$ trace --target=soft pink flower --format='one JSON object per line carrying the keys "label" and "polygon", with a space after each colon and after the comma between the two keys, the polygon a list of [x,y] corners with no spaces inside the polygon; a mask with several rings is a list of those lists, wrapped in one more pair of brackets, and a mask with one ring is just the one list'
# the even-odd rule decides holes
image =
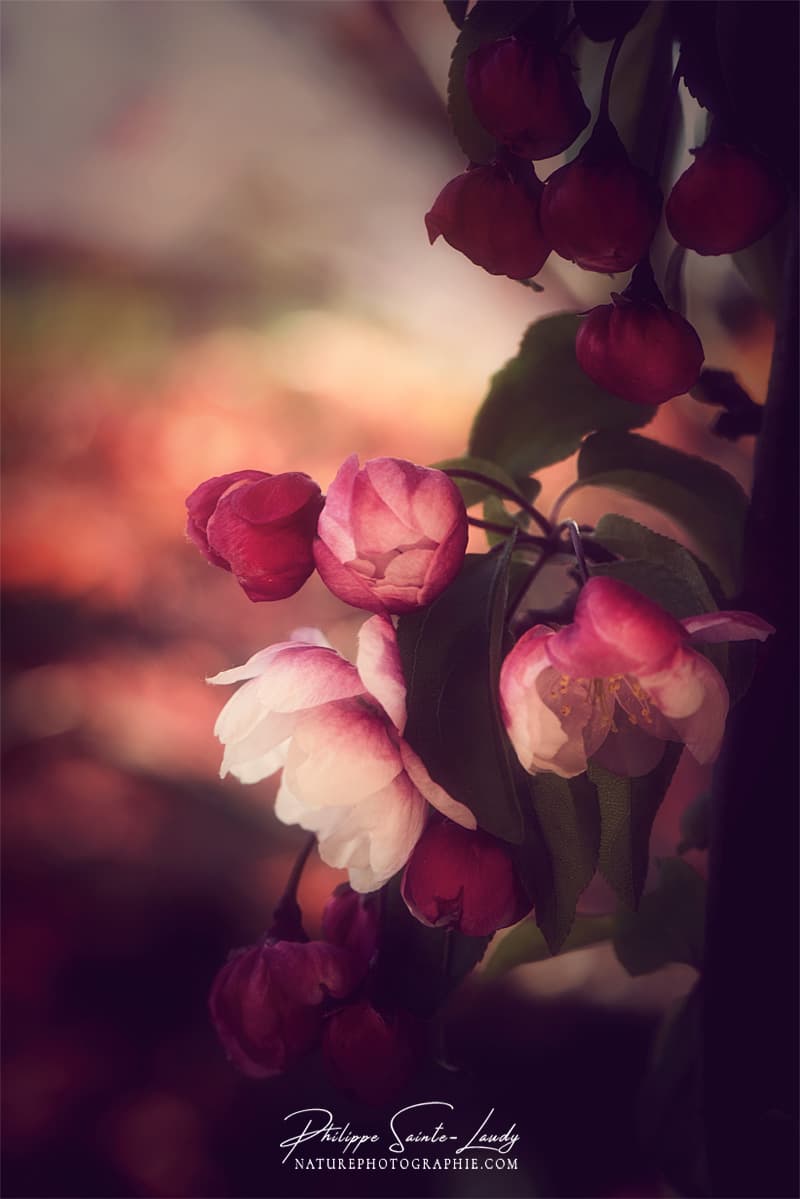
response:
{"label": "soft pink flower", "polygon": [[356,667],[328,646],[294,641],[280,643],[258,653],[243,666],[225,671],[208,681],[219,684],[245,681],[221,712],[214,730],[225,748],[220,774],[232,773],[242,782],[255,783],[285,768],[276,803],[276,814],[285,823],[296,824],[317,834],[320,856],[331,866],[348,869],[353,889],[362,892],[374,890],[403,867],[423,830],[430,804],[464,827],[476,827],[471,812],[432,780],[421,760],[402,736],[406,720],[406,691],[394,629],[387,617],[375,616],[361,626]]}
{"label": "soft pink flower", "polygon": [[219,1038],[230,1060],[243,1073],[252,1077],[268,1077],[281,1072],[314,1046],[322,1029],[322,1003],[329,996],[344,998],[358,981],[359,974],[346,951],[336,946],[320,942],[265,941],[234,953],[216,976],[209,999],[211,1015]]}
{"label": "soft pink flower", "polygon": [[243,470],[206,480],[187,497],[187,535],[210,562],[232,572],[249,598],[254,601],[278,600],[292,595],[303,585],[314,569],[312,545],[318,517],[323,501],[319,486],[306,473],[292,472],[274,475],[252,470]]}
{"label": "soft pink flower", "polygon": [[329,489],[319,521],[314,553],[319,574],[331,592],[353,606],[382,614],[408,612],[431,603],[458,574],[466,549],[468,531],[465,507],[457,488],[444,473],[399,459],[381,458],[370,460],[360,470],[355,453],[343,463]]}
{"label": "soft pink flower", "polygon": [[616,773],[633,777],[649,772],[661,759],[664,740],[682,741],[697,761],[706,764],[717,758],[730,702],[726,684],[712,663],[692,647],[692,643],[764,639],[775,630],[757,616],[742,612],[716,612],[678,621],[627,584],[605,577],[595,577],[581,589],[573,623],[557,631],[541,624],[527,631],[506,657],[500,675],[500,699],[506,729],[522,764],[528,772],[551,771],[567,779],[585,771],[589,757]]}

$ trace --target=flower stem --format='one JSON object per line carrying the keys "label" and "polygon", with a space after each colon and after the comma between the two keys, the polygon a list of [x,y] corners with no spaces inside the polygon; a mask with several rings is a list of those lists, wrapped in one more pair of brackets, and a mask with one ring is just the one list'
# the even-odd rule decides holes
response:
{"label": "flower stem", "polygon": [[283,940],[304,941],[308,940],[302,925],[302,914],[297,899],[297,892],[305,864],[316,842],[316,834],[311,834],[295,860],[283,893],[274,910],[272,923],[267,937]]}
{"label": "flower stem", "polygon": [[579,526],[573,519],[568,519],[559,526],[568,530],[583,584],[588,582],[589,577],[582,538]]}
{"label": "flower stem", "polygon": [[597,120],[598,124],[609,121],[609,105],[611,84],[616,63],[626,35],[625,33],[615,40],[607,61],[603,81]]}
{"label": "flower stem", "polygon": [[489,490],[510,500],[523,510],[529,514],[546,536],[552,531],[550,522],[534,506],[530,504],[516,491],[476,471],[459,468],[445,468],[443,473],[454,479],[460,478],[480,483]]}
{"label": "flower stem", "polygon": [[652,176],[655,181],[659,181],[663,167],[672,121],[673,106],[678,94],[680,80],[682,76],[682,63],[679,55],[665,100],[664,110],[659,131],[653,163]]}

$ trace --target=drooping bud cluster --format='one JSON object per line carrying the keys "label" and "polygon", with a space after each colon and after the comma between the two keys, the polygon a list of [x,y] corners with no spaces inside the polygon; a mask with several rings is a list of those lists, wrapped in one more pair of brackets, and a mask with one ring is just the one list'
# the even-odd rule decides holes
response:
{"label": "drooping bud cluster", "polygon": [[407,612],[431,603],[458,573],[467,547],[467,516],[458,489],[443,472],[394,458],[374,459],[359,469],[357,455],[351,455],[340,469],[325,498],[310,476],[295,472],[273,475],[246,469],[207,480],[187,497],[187,534],[210,562],[232,572],[251,601],[278,600],[295,594],[316,568],[329,589],[339,598],[356,607],[379,613]]}

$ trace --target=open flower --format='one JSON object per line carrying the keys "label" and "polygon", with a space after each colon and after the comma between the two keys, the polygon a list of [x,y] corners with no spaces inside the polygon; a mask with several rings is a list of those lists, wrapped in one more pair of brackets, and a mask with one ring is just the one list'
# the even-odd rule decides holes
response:
{"label": "open flower", "polygon": [[285,823],[298,825],[317,834],[321,858],[331,866],[348,869],[352,887],[361,893],[374,890],[404,866],[426,823],[428,803],[464,827],[475,828],[473,814],[432,780],[421,760],[402,736],[406,720],[406,691],[394,629],[387,617],[375,616],[360,629],[356,667],[327,645],[296,641],[282,642],[256,654],[245,665],[221,673],[208,681],[219,684],[244,681],[244,686],[225,704],[214,729],[225,748],[220,774],[232,773],[242,782],[255,783],[285,768],[276,803],[276,815]]}
{"label": "open flower", "polygon": [[459,572],[466,549],[468,530],[465,507],[457,488],[443,472],[394,458],[380,458],[369,461],[359,470],[357,454],[346,458],[329,489],[319,522],[313,551],[320,576],[331,592],[351,605],[381,614],[410,612],[433,601]]}
{"label": "open flower", "polygon": [[756,616],[741,612],[714,612],[679,621],[628,585],[606,577],[594,577],[581,589],[573,623],[557,631],[539,624],[525,633],[506,657],[500,673],[500,698],[505,726],[520,761],[528,772],[551,771],[567,779],[585,771],[589,757],[616,773],[634,777],[649,772],[662,757],[664,740],[682,741],[700,764],[714,761],[721,745],[729,704],[727,685],[711,662],[692,647],[692,643],[766,638],[774,628]]}

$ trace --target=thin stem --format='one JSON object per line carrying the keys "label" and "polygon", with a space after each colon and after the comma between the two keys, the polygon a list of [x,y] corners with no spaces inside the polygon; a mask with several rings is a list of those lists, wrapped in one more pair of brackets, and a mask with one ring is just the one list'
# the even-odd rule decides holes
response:
{"label": "thin stem", "polygon": [[445,468],[443,473],[452,478],[460,478],[477,482],[485,486],[490,490],[510,500],[530,515],[546,536],[552,532],[550,522],[535,507],[527,502],[519,493],[497,481],[475,471],[459,468]]}
{"label": "thin stem", "polygon": [[665,109],[661,123],[653,162],[652,177],[657,183],[660,179],[669,138],[672,121],[673,106],[678,94],[680,81],[682,74],[682,63],[679,55],[671,80],[665,103]]}
{"label": "thin stem", "polygon": [[296,858],[286,884],[284,891],[273,912],[273,921],[267,936],[283,940],[307,940],[302,924],[302,915],[297,899],[297,893],[303,870],[316,841],[316,834],[311,834]]}
{"label": "thin stem", "polygon": [[577,523],[573,519],[568,519],[562,523],[561,527],[566,528],[570,535],[573,549],[581,576],[584,585],[588,581],[589,577],[580,529]]}
{"label": "thin stem", "polygon": [[556,500],[551,511],[549,519],[553,527],[558,523],[558,519],[562,508],[566,500],[583,486],[582,480],[577,480],[566,488]]}
{"label": "thin stem", "polygon": [[507,536],[511,534],[517,528],[517,539],[522,543],[540,546],[547,544],[547,539],[526,533],[514,525],[505,525],[498,522],[488,521],[467,516],[467,520],[471,526]]}
{"label": "thin stem", "polygon": [[[457,1072],[460,1068],[449,1060],[446,1041],[445,1018],[441,1008],[436,1018],[437,1060],[442,1067],[450,1071]],[[445,931],[442,953],[441,972],[446,987],[451,970],[454,946],[454,931],[451,927]]]}
{"label": "thin stem", "polygon": [[616,39],[609,55],[604,75],[597,119],[598,124],[609,120],[609,105],[611,85],[616,62],[626,35],[624,34]]}

